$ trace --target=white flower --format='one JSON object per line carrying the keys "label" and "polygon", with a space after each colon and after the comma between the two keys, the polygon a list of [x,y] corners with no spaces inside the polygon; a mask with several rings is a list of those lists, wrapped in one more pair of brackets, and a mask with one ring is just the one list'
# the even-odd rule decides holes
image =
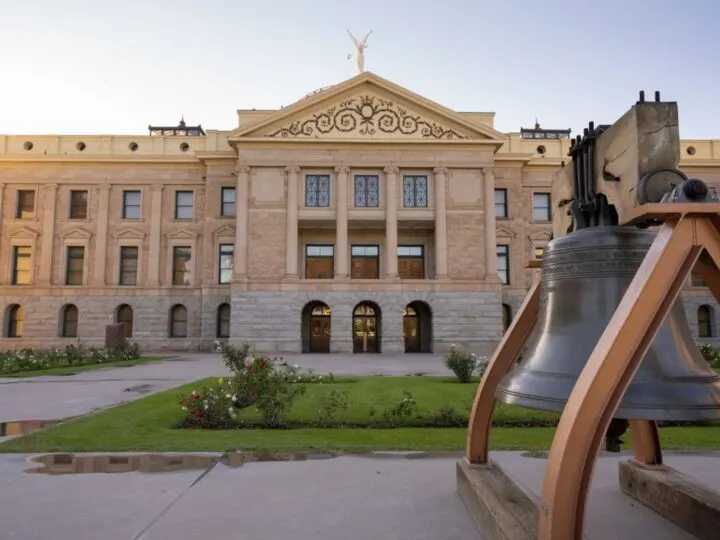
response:
{"label": "white flower", "polygon": [[181,410],[187,411],[187,407],[185,406],[180,407],[183,409]]}
{"label": "white flower", "polygon": [[233,397],[228,393],[226,395],[225,393],[225,397],[228,399],[230,399]]}
{"label": "white flower", "polygon": [[233,395],[231,398],[232,401],[235,402],[237,401],[237,395]]}
{"label": "white flower", "polygon": [[300,367],[296,364],[293,364],[293,366],[296,370],[297,369]]}

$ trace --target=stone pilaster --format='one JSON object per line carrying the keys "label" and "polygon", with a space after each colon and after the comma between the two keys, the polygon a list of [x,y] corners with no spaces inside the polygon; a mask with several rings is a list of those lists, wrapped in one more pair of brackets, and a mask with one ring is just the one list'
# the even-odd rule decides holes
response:
{"label": "stone pilaster", "polygon": [[250,167],[241,165],[237,168],[236,203],[236,235],[234,261],[234,276],[242,280],[247,279],[248,232],[249,192],[249,183]]}
{"label": "stone pilaster", "polygon": [[484,217],[486,262],[486,278],[494,281],[499,280],[496,246],[496,224],[494,198],[494,174],[491,167],[482,168],[484,185],[485,213]]}
{"label": "stone pilaster", "polygon": [[106,280],[107,243],[108,235],[109,201],[111,187],[109,184],[103,184],[97,187],[96,193],[98,198],[97,222],[93,271],[93,285],[98,286],[106,286]]}
{"label": "stone pilaster", "polygon": [[386,254],[385,258],[386,266],[385,277],[393,279],[398,277],[398,260],[397,256],[398,238],[398,206],[397,193],[398,189],[397,182],[398,167],[385,167],[386,197],[386,238],[385,242]]}
{"label": "stone pilaster", "polygon": [[298,179],[299,167],[296,166],[286,167],[287,187],[287,203],[286,226],[286,270],[285,268],[286,279],[298,279]]}
{"label": "stone pilaster", "polygon": [[151,194],[150,233],[148,271],[147,286],[154,287],[160,286],[161,249],[162,207],[164,186],[160,185],[153,185],[150,190]]}
{"label": "stone pilaster", "polygon": [[52,284],[52,270],[55,265],[53,263],[53,254],[57,197],[58,184],[46,184],[44,192],[43,201],[44,216],[42,232],[41,249],[39,265],[39,284],[42,286],[48,286]]}
{"label": "stone pilaster", "polygon": [[447,279],[448,275],[447,230],[446,186],[447,176],[447,168],[434,168],[435,178],[435,255],[436,279]]}
{"label": "stone pilaster", "polygon": [[347,202],[348,177],[349,167],[336,167],[336,234],[335,257],[335,279],[348,279],[348,200]]}

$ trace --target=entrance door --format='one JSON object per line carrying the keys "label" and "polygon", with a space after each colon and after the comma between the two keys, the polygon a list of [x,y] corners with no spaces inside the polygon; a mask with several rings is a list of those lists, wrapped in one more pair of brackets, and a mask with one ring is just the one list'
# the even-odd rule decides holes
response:
{"label": "entrance door", "polygon": [[405,345],[405,353],[414,353],[421,352],[421,343],[420,339],[421,335],[420,324],[420,320],[416,311],[412,307],[408,306],[404,309],[403,320],[403,330]]}
{"label": "entrance door", "polygon": [[331,310],[326,304],[317,304],[311,309],[309,320],[309,352],[314,353],[330,353],[331,324]]}
{"label": "entrance door", "polygon": [[366,304],[360,304],[355,309],[353,313],[353,353],[379,353],[379,333],[378,316],[373,306]]}

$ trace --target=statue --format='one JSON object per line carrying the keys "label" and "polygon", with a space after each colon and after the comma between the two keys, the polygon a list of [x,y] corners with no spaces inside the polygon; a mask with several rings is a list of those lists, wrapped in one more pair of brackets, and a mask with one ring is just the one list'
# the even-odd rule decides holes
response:
{"label": "statue", "polygon": [[[372,34],[372,30],[366,35],[364,39],[360,42],[356,39],[348,29],[347,31],[355,46],[356,52],[355,51],[357,65],[359,72],[362,73],[365,71],[364,66],[364,62],[365,58],[364,53],[365,49],[368,47],[367,43],[368,37]],[[347,56],[349,60],[352,56],[352,54]]]}

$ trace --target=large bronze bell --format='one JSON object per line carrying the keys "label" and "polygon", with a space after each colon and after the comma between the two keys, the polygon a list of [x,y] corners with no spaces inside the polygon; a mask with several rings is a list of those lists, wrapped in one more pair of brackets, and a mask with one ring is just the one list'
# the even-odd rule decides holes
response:
{"label": "large bronze bell", "polygon": [[[585,228],[551,241],[544,252],[541,273],[541,295],[538,319],[525,345],[518,363],[502,380],[496,394],[498,400],[523,407],[558,412],[562,411],[583,369],[640,265],[655,237],[654,232],[626,227],[609,226]],[[637,371],[615,414],[615,418],[667,421],[720,419],[720,377],[711,370],[696,346],[681,302],[678,298]]]}

